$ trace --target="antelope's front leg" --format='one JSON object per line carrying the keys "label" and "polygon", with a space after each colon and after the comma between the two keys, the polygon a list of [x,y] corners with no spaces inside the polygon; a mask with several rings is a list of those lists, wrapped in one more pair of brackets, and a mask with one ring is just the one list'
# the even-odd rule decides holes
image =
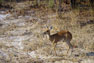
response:
{"label": "antelope's front leg", "polygon": [[54,39],[52,42],[53,50],[55,51],[55,55],[57,55],[56,52],[56,46],[57,42],[56,44]]}
{"label": "antelope's front leg", "polygon": [[57,55],[56,51],[56,47],[57,43],[53,43],[54,47],[55,55]]}

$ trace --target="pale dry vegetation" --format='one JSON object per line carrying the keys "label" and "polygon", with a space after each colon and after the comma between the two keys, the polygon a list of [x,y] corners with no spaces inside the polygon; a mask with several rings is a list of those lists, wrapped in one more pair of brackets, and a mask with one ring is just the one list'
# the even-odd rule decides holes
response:
{"label": "pale dry vegetation", "polygon": [[[66,11],[62,12],[62,19],[58,18],[57,15],[57,14],[50,10],[49,12],[48,9],[44,10],[42,9],[44,8],[42,8],[38,9],[24,10],[24,11],[29,13],[29,15],[27,14],[18,16],[14,11],[12,14],[14,16],[11,16],[0,22],[4,25],[0,26],[0,61],[2,63],[93,63],[94,61],[94,26],[94,22],[91,24],[87,22],[91,20],[93,20],[94,21],[94,16],[92,14],[92,10],[86,10],[82,11],[78,10],[74,10]],[[51,26],[53,26],[53,29],[51,30],[51,34],[57,33],[58,31],[63,30],[68,30],[72,33],[73,37],[72,41],[70,42],[74,45],[72,46],[77,46],[77,48],[75,48],[71,56],[70,54],[70,50],[68,54],[66,54],[68,47],[68,45],[64,42],[59,42],[56,47],[57,57],[54,53],[54,49],[53,51],[52,43],[47,39],[47,37],[42,34],[42,33],[46,31],[46,25]],[[93,55],[91,56],[87,56],[88,52],[89,53],[92,52],[93,52]],[[84,26],[83,23],[86,23]],[[17,7],[19,7],[18,4]],[[17,18],[14,17],[16,16]]]}

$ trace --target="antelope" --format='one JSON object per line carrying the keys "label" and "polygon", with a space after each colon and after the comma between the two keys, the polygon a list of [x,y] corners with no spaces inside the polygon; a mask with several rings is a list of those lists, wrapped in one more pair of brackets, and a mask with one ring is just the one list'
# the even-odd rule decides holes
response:
{"label": "antelope", "polygon": [[53,43],[55,53],[56,55],[56,49],[55,48],[58,42],[62,40],[64,42],[66,42],[69,47],[67,52],[68,54],[69,49],[72,49],[73,52],[73,47],[71,43],[70,42],[72,39],[72,34],[68,31],[64,30],[60,30],[62,31],[56,33],[52,35],[50,33],[50,29],[52,29],[52,28],[51,26],[49,30],[47,27],[47,30],[42,34],[47,34],[49,36],[49,40]]}

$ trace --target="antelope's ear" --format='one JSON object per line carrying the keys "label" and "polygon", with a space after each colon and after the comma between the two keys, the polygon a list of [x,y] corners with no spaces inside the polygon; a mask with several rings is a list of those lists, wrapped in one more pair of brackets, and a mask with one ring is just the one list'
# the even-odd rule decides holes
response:
{"label": "antelope's ear", "polygon": [[50,29],[49,28],[46,24],[46,27],[45,25],[46,29]]}
{"label": "antelope's ear", "polygon": [[46,27],[47,28],[48,28],[47,24]]}
{"label": "antelope's ear", "polygon": [[49,27],[50,31],[53,27],[51,26]]}

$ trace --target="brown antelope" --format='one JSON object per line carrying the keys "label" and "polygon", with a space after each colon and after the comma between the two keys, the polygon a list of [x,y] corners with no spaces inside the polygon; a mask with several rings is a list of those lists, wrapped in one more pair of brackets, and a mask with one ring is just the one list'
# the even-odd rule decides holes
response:
{"label": "brown antelope", "polygon": [[48,34],[49,38],[49,40],[53,43],[54,47],[55,54],[56,52],[55,48],[57,43],[62,40],[63,41],[67,43],[69,47],[69,48],[67,52],[67,54],[70,48],[73,50],[73,47],[71,43],[70,42],[72,39],[72,35],[69,31],[63,30],[52,35],[50,34],[50,29],[53,29],[52,28],[51,26],[49,30],[48,28],[47,31],[42,34]]}

